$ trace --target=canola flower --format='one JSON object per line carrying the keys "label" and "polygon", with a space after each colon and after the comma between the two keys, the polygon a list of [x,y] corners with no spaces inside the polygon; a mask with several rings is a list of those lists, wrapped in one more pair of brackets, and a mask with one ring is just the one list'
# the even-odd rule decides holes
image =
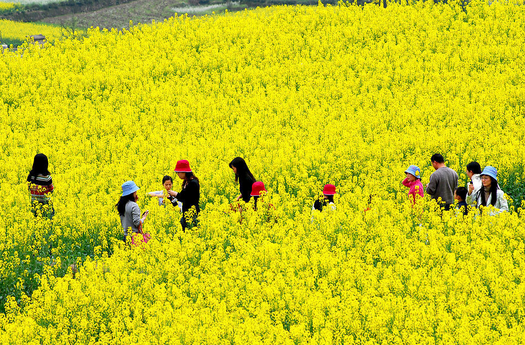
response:
{"label": "canola flower", "polygon": [[53,3],[57,3],[67,1],[65,0],[18,0],[13,2],[9,2],[5,0],[0,0],[0,5],[3,3],[8,4],[13,3],[11,4],[26,5],[44,5]]}
{"label": "canola flower", "polygon": [[[24,23],[8,20],[0,19],[0,30],[2,41],[10,40],[15,39],[13,40],[23,41],[27,40],[29,36],[41,34],[45,36],[47,41],[52,42],[61,37],[63,33],[60,27],[50,25],[35,23]],[[4,8],[1,6],[14,5],[7,3],[7,4],[0,2],[0,11],[11,8]]]}
{"label": "canola flower", "polygon": [[[0,178],[1,294],[5,312],[0,317],[0,343],[338,343],[522,343],[524,339],[525,290],[523,280],[525,229],[517,211],[490,217],[471,212],[466,218],[452,211],[440,217],[427,198],[412,206],[401,183],[407,165],[418,165],[425,185],[431,173],[430,156],[439,151],[466,185],[465,165],[472,160],[499,168],[502,183],[525,162],[523,103],[524,99],[523,6],[472,2],[464,12],[457,4],[439,5],[423,2],[411,6],[391,4],[385,9],[376,6],[276,7],[203,18],[175,17],[160,23],[134,26],[121,32],[92,30],[85,40],[61,40],[46,48],[29,47],[22,56],[9,52],[0,56],[0,149]],[[188,159],[201,183],[200,224],[184,233],[180,231],[180,214],[139,192],[141,209],[151,210],[144,230],[153,236],[147,244],[131,250],[119,243],[122,231],[115,208],[122,182],[132,179],[145,191],[158,189],[163,175],[171,173],[178,159]],[[25,181],[35,153],[47,154],[54,183],[53,204],[56,214],[53,220],[36,221],[30,211]],[[263,181],[268,192],[255,211],[246,205],[242,213],[231,211],[229,204],[238,194],[228,162],[235,156],[244,156],[258,181]],[[311,205],[326,183],[337,185],[336,211],[311,213]]]}
{"label": "canola flower", "polygon": [[16,3],[6,2],[0,2],[0,12],[7,10],[10,10],[15,8],[16,7]]}

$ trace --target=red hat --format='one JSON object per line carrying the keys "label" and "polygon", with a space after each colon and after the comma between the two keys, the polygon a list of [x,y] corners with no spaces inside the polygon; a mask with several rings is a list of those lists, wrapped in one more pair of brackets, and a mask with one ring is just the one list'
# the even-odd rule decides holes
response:
{"label": "red hat", "polygon": [[175,168],[174,171],[178,173],[178,172],[182,172],[186,173],[188,172],[192,172],[188,161],[186,160],[179,160],[177,163]]}
{"label": "red hat", "polygon": [[335,195],[336,193],[336,189],[335,185],[331,184],[327,184],[324,186],[323,193],[325,195]]}
{"label": "red hat", "polygon": [[260,196],[260,194],[262,191],[267,192],[264,186],[264,183],[259,181],[255,182],[254,182],[252,186],[251,196]]}

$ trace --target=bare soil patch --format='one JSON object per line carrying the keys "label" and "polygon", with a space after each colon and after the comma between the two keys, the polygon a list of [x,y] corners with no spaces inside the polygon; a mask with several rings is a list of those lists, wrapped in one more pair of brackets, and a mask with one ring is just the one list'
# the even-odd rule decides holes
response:
{"label": "bare soil patch", "polygon": [[[148,24],[154,21],[162,21],[167,18],[174,16],[176,8],[178,14],[188,13],[188,15],[202,15],[212,13],[212,9],[217,13],[223,11],[228,7],[225,3],[218,6],[213,6],[210,10],[200,11],[194,11],[192,7],[188,7],[186,1],[176,0],[136,0],[127,3],[100,9],[91,12],[75,13],[41,19],[42,22],[66,26],[70,28],[73,24],[76,29],[83,29],[91,27],[96,27],[109,29],[114,28],[119,29],[128,28],[131,20],[134,25],[139,23]],[[239,10],[247,6],[237,3],[234,8],[230,8],[230,10]],[[206,5],[217,5],[217,3],[210,3]],[[179,10],[187,8],[187,12]]]}

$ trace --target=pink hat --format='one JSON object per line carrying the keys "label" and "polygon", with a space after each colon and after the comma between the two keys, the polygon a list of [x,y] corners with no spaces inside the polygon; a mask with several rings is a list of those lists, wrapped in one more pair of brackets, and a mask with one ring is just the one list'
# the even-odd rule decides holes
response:
{"label": "pink hat", "polygon": [[254,182],[252,186],[251,196],[260,196],[260,194],[262,191],[266,192],[266,190],[263,182],[257,181],[258,182]]}
{"label": "pink hat", "polygon": [[336,189],[335,185],[331,184],[327,184],[324,186],[323,193],[325,195],[335,195],[336,193]]}
{"label": "pink hat", "polygon": [[186,160],[179,160],[177,163],[175,168],[174,171],[178,173],[178,172],[182,172],[186,173],[188,172],[192,172],[188,161]]}

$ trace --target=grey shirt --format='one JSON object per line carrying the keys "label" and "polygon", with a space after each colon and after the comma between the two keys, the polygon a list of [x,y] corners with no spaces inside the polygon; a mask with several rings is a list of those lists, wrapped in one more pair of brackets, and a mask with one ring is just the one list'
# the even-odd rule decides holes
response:
{"label": "grey shirt", "polygon": [[128,201],[128,202],[125,206],[125,214],[120,216],[122,226],[124,231],[124,235],[127,236],[128,234],[128,229],[131,228],[132,232],[137,233],[139,232],[139,228],[142,223],[140,209],[137,203],[132,201]]}
{"label": "grey shirt", "polygon": [[434,172],[430,177],[430,180],[427,186],[426,191],[431,197],[433,199],[438,200],[440,197],[444,203],[450,204],[454,204],[454,191],[457,187],[458,183],[458,177],[457,173],[453,170],[447,167],[441,167]]}

